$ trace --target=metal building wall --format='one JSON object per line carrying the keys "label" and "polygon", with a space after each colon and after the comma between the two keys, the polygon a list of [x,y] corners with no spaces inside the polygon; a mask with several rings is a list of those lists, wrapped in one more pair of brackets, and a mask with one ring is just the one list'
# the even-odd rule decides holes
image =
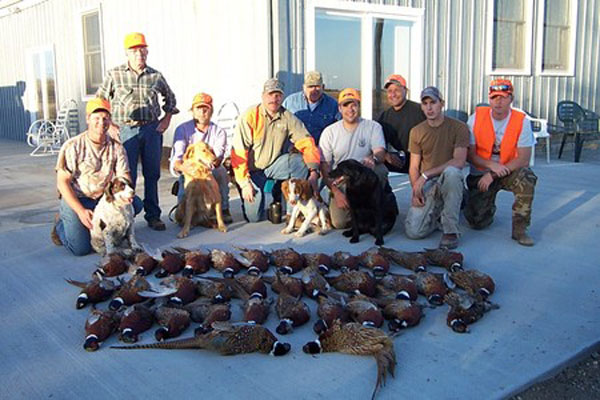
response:
{"label": "metal building wall", "polygon": [[[424,85],[436,85],[447,97],[446,108],[471,114],[478,103],[487,101],[487,86],[492,77],[486,74],[486,19],[488,4],[487,0],[374,0],[357,2],[420,8],[425,8],[424,33]],[[531,76],[503,76],[513,81],[515,88],[515,106],[520,107],[539,117],[555,122],[556,104],[561,100],[574,100],[584,107],[600,114],[599,60],[600,56],[599,25],[600,13],[600,0],[579,0],[578,19],[576,26],[577,33],[575,77],[541,76],[536,74],[534,64]],[[281,12],[279,19],[281,37],[279,53],[279,65],[283,76],[293,76],[288,82],[296,91],[301,87],[302,79],[298,80],[304,71],[306,48],[304,41],[304,0],[272,0],[279,3]],[[533,46],[533,63],[541,50],[536,40],[539,0],[534,3],[533,16],[534,41]]]}

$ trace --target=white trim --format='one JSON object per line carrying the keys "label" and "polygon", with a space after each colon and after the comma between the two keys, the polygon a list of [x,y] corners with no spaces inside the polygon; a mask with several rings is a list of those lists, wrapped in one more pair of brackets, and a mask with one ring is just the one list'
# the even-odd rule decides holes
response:
{"label": "white trim", "polygon": [[544,19],[546,0],[539,0],[537,28],[537,37],[538,49],[536,60],[536,74],[543,76],[575,76],[576,50],[577,36],[578,16],[579,0],[571,0],[572,2],[570,21],[570,32],[568,66],[566,70],[542,70],[544,47]]}
{"label": "white trim", "polygon": [[488,10],[486,18],[487,19],[486,40],[486,74],[492,76],[497,75],[532,76],[532,66],[533,32],[533,1],[529,0],[522,0],[525,7],[525,41],[523,69],[512,69],[492,68],[493,48],[494,12],[494,0],[488,0],[487,6]]}
{"label": "white trim", "polygon": [[[54,76],[55,114],[58,114],[60,104],[58,87],[59,87],[57,74],[56,53],[54,44],[38,46],[25,49],[26,61],[26,81],[27,109],[30,111],[31,123],[38,119],[49,119],[50,111],[48,101],[48,90],[46,81],[41,85],[42,93],[42,110],[37,109],[38,104],[37,93],[35,90],[35,84],[32,84],[32,80],[36,79],[35,72],[33,68],[33,55],[40,54],[44,55],[47,52],[51,52],[52,56],[53,72]],[[46,68],[46,62],[45,57],[40,57],[40,70],[45,72]]]}
{"label": "white trim", "polygon": [[[421,8],[360,3],[332,0],[307,0],[305,9],[306,67],[308,71],[316,69],[315,50],[315,23],[316,9],[324,10],[333,15],[346,16],[359,19],[361,23],[361,73],[360,77],[362,98],[361,107],[361,113],[364,118],[372,118],[373,90],[373,52],[372,27],[374,18],[392,19],[411,23],[410,32],[411,38],[410,43],[411,55],[421,55],[416,57],[411,57],[410,74],[408,78],[411,87],[423,87],[424,15],[425,10]],[[371,57],[365,57],[365,54],[371,54]]]}
{"label": "white trim", "polygon": [[103,26],[103,16],[101,4],[97,3],[95,5],[79,9],[75,14],[77,30],[77,57],[78,61],[77,63],[79,74],[80,93],[81,101],[86,102],[95,97],[95,95],[90,95],[86,94],[86,80],[85,51],[83,24],[83,15],[98,12],[99,26],[100,51],[101,59],[101,66],[102,76],[104,76],[106,70],[105,67],[104,37]]}

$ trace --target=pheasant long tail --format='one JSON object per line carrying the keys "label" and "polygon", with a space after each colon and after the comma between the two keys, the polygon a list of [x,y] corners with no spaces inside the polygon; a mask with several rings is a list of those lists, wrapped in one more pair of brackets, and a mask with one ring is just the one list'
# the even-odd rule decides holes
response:
{"label": "pheasant long tail", "polygon": [[166,342],[162,342],[147,344],[143,344],[127,346],[112,346],[109,348],[120,349],[201,349],[205,348],[205,344],[202,337],[196,337],[194,338],[183,339],[172,341]]}
{"label": "pheasant long tail", "polygon": [[375,387],[372,394],[371,400],[375,399],[376,394],[380,387],[385,385],[388,372],[393,378],[395,373],[396,358],[395,353],[393,347],[389,347],[391,348],[386,348],[375,354],[374,355],[377,365],[377,379]]}

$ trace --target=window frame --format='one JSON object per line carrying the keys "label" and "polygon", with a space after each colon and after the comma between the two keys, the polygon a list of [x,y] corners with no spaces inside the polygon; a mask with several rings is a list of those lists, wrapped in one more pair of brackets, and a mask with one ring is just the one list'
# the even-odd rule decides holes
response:
{"label": "window frame", "polygon": [[85,56],[86,55],[85,48],[84,26],[83,19],[85,15],[96,13],[98,14],[100,47],[101,71],[102,78],[106,72],[105,65],[104,41],[102,9],[100,3],[96,6],[82,9],[77,12],[78,24],[79,49],[78,60],[80,75],[80,92],[82,101],[86,102],[95,97],[95,93],[89,95],[86,91],[86,76],[87,72]]}
{"label": "window frame", "polygon": [[[51,116],[57,117],[59,109],[59,90],[57,66],[56,55],[56,50],[54,44],[48,44],[25,49],[26,63],[26,89],[27,107],[30,112],[31,123],[38,119],[55,120]],[[41,104],[43,109],[38,109],[39,99],[35,90],[36,84],[32,82],[36,80],[36,72],[34,69],[33,60],[35,56],[44,54],[50,53],[52,57],[51,63],[53,69],[54,87],[55,107],[52,111],[49,103],[48,82],[45,75],[44,80],[41,84],[42,93]],[[46,70],[46,59],[41,57],[40,70]]]}
{"label": "window frame", "polygon": [[569,43],[568,67],[564,70],[544,70],[543,67],[544,45],[544,18],[545,14],[546,0],[539,0],[537,27],[537,41],[539,49],[536,59],[536,73],[541,76],[575,76],[576,53],[578,17],[579,1],[577,0],[571,0],[573,4],[570,14],[570,27],[571,29]]}
{"label": "window frame", "polygon": [[524,60],[522,69],[504,68],[498,68],[494,69],[492,64],[493,60],[494,42],[493,44],[494,32],[494,0],[487,0],[487,5],[488,9],[487,16],[486,43],[487,52],[486,63],[486,74],[491,76],[500,75],[527,76],[532,76],[532,55],[534,35],[533,28],[533,1],[529,0],[524,0],[525,10],[525,37]]}

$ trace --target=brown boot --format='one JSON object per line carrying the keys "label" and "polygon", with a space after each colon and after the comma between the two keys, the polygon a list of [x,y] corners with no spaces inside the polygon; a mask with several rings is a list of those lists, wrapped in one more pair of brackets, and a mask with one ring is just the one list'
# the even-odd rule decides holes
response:
{"label": "brown boot", "polygon": [[62,246],[63,244],[58,235],[56,231],[56,227],[59,217],[59,216],[57,213],[55,216],[55,221],[52,228],[51,233],[51,239],[53,243],[57,246]]}
{"label": "brown boot", "polygon": [[519,225],[517,226],[513,226],[512,233],[512,239],[516,240],[520,245],[526,246],[530,247],[534,245],[534,240],[528,235],[526,227]]}
{"label": "brown boot", "polygon": [[458,234],[448,234],[444,233],[442,236],[439,244],[439,248],[443,249],[447,249],[449,250],[457,248],[459,243],[459,238]]}

